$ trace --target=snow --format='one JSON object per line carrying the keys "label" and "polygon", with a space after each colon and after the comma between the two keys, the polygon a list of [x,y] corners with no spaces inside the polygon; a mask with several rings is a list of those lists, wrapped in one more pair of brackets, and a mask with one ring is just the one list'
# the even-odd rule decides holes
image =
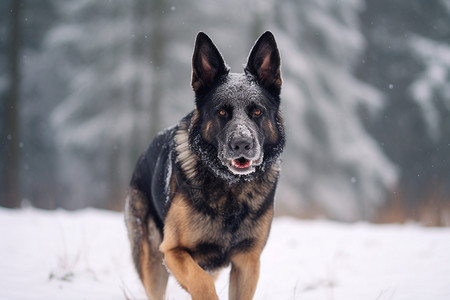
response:
{"label": "snow", "polygon": [[[269,240],[262,256],[262,269],[255,299],[445,299],[450,298],[450,228],[425,228],[415,224],[399,225],[375,225],[364,223],[347,224],[324,221],[303,221],[284,217],[275,219]],[[30,208],[19,210],[9,210],[1,208],[0,216],[0,299],[125,299],[145,299],[145,294],[132,265],[129,246],[122,214],[92,209],[70,212],[61,210],[50,212]],[[167,299],[190,299],[171,277],[169,283]],[[216,284],[220,299],[227,299],[228,273],[223,271]]]}

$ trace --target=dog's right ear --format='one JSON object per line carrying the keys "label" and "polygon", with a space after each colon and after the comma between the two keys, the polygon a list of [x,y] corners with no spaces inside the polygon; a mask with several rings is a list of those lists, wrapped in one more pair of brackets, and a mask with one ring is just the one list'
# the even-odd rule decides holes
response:
{"label": "dog's right ear", "polygon": [[209,37],[204,32],[199,32],[196,39],[192,62],[192,80],[191,84],[194,91],[197,95],[205,94],[207,92],[213,87],[222,76],[228,74],[229,70],[224,61],[220,53]]}

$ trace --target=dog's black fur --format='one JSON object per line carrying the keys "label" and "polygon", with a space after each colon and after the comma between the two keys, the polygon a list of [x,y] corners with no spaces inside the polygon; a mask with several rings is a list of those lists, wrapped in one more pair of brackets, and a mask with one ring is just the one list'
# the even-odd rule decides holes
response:
{"label": "dog's black fur", "polygon": [[165,130],[156,137],[147,150],[139,159],[131,181],[126,207],[126,219],[135,265],[150,299],[161,299],[164,293],[168,275],[162,264],[163,258],[168,269],[194,299],[217,299],[212,279],[205,271],[212,273],[231,263],[232,267],[230,278],[230,299],[251,299],[255,290],[259,272],[259,257],[267,239],[273,214],[273,201],[279,173],[278,161],[285,143],[284,127],[279,108],[281,83],[280,59],[275,39],[269,31],[260,37],[251,51],[244,72],[240,74],[230,73],[220,53],[206,34],[199,33],[196,40],[193,58],[192,86],[195,93],[195,109],[173,127]]}

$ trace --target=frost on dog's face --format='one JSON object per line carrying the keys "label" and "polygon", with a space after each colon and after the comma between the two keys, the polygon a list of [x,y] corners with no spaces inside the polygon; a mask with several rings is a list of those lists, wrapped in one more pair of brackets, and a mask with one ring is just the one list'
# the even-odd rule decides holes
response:
{"label": "frost on dog's face", "polygon": [[217,146],[218,157],[222,164],[228,168],[231,173],[238,175],[246,175],[255,172],[255,168],[262,164],[264,156],[263,146],[265,141],[264,125],[266,120],[270,117],[270,110],[267,106],[269,100],[265,97],[260,89],[252,79],[243,74],[229,74],[222,85],[215,90],[212,97],[208,102],[212,106],[210,109],[214,114],[211,119],[215,120],[209,128],[203,128],[203,133],[210,129],[218,133],[214,135],[216,141],[212,142]]}
{"label": "frost on dog's face", "polygon": [[226,179],[244,177],[263,171],[276,161],[284,146],[284,127],[279,110],[281,81],[280,70],[280,60],[275,41],[270,33],[263,34],[251,51],[244,72],[240,74],[230,73],[221,55],[210,39],[205,35],[200,33],[197,38],[193,59],[192,85],[196,98],[196,108],[191,122],[199,134],[191,136],[190,144],[191,148],[203,161],[208,162],[210,169],[221,177]]}

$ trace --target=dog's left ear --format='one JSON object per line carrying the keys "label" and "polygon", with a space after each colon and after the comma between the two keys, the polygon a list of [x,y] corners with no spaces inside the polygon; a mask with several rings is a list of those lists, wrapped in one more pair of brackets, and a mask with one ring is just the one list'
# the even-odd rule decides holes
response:
{"label": "dog's left ear", "polygon": [[254,76],[258,82],[270,92],[276,95],[280,95],[281,85],[282,83],[280,65],[280,56],[274,36],[270,31],[266,31],[257,41],[253,47],[248,58],[247,64],[244,71]]}
{"label": "dog's left ear", "polygon": [[196,39],[194,52],[192,60],[192,80],[191,85],[197,96],[205,93],[211,89],[218,81],[221,76],[228,74],[229,70],[224,61],[220,53],[209,37],[204,32],[199,32]]}

